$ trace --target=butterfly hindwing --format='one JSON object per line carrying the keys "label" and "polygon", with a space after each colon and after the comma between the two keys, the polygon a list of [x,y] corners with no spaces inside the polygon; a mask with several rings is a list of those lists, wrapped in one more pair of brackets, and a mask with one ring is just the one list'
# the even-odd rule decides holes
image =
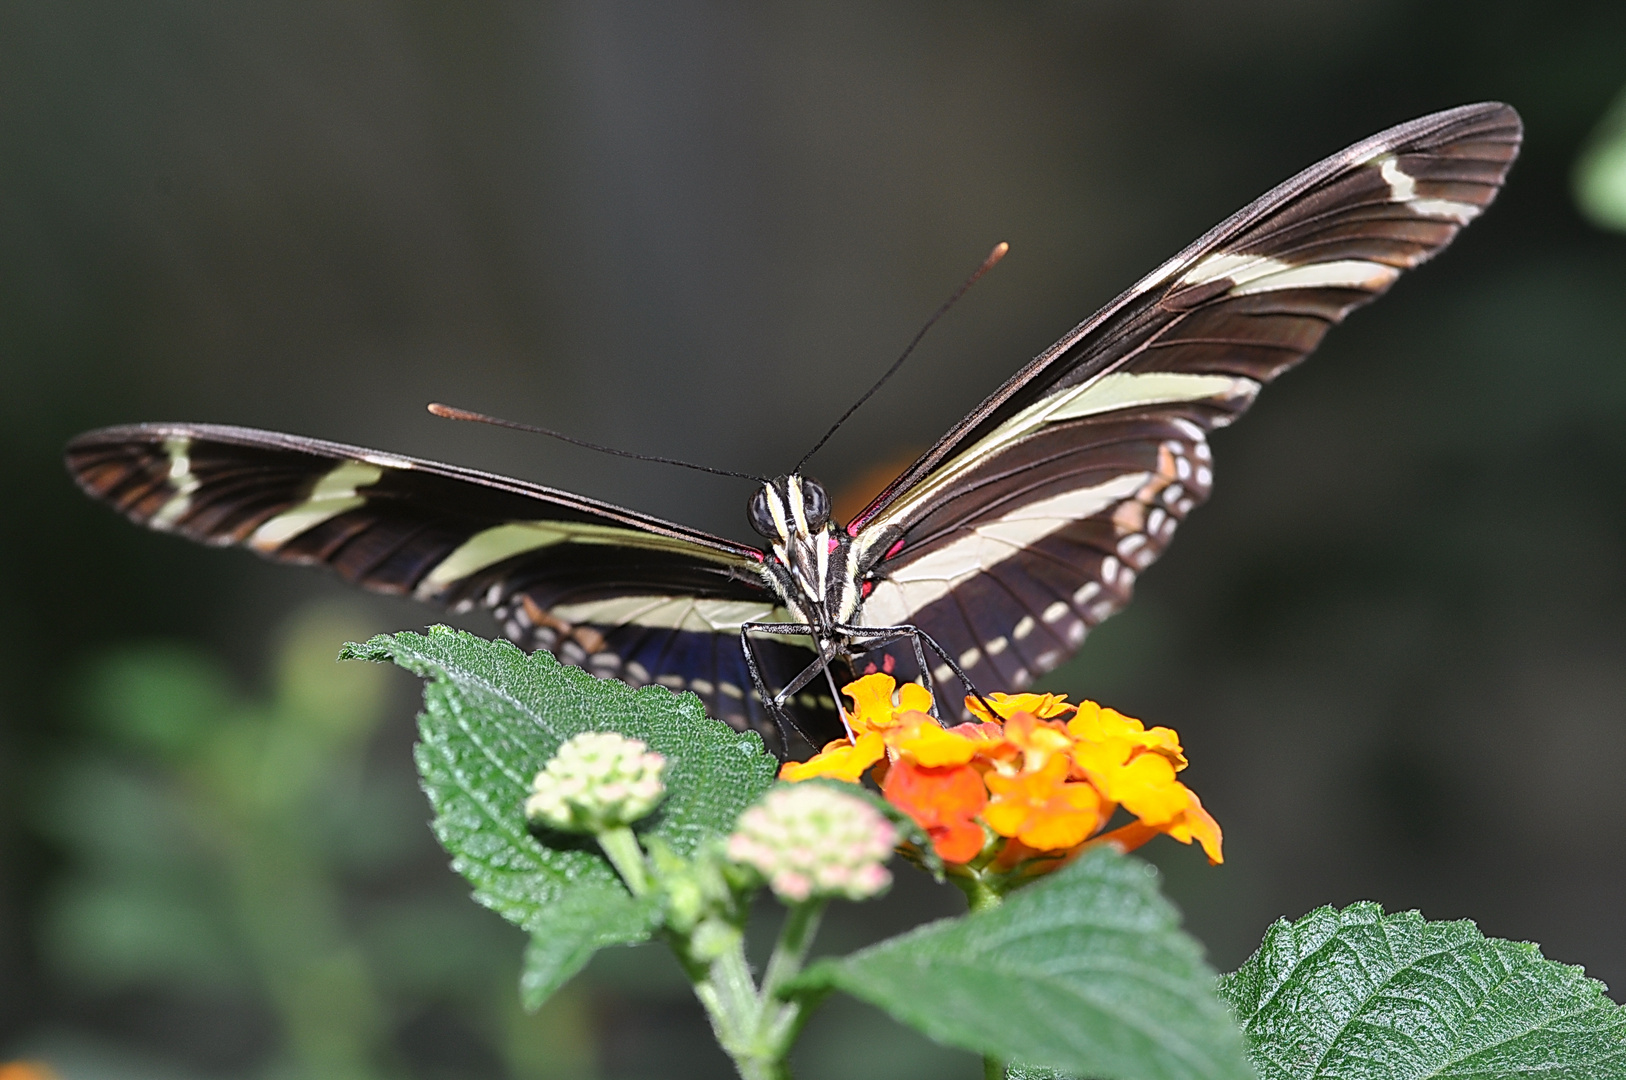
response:
{"label": "butterfly hindwing", "polygon": [[1128,602],[1135,576],[1161,554],[1179,521],[1206,498],[1213,480],[1207,434],[1247,410],[1260,388],[1313,351],[1329,328],[1388,288],[1402,272],[1432,257],[1493,200],[1517,152],[1522,129],[1512,108],[1491,103],[1449,110],[1383,132],[1319,163],[1244,208],[1083,323],[1006,383],[883,492],[850,526],[859,564],[874,576],[861,621],[869,626],[915,623],[940,642],[978,684],[1015,690],[1072,654],[1088,630]]}

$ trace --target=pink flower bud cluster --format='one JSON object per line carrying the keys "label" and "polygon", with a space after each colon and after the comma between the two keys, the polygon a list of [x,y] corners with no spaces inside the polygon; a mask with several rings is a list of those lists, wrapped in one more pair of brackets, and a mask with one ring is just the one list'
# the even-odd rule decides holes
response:
{"label": "pink flower bud cluster", "polygon": [[882,864],[890,857],[897,840],[896,829],[885,817],[862,799],[816,785],[779,786],[742,814],[726,846],[729,859],[757,870],[783,902],[800,903],[814,896],[837,896],[856,901],[876,895],[889,886],[892,877]]}

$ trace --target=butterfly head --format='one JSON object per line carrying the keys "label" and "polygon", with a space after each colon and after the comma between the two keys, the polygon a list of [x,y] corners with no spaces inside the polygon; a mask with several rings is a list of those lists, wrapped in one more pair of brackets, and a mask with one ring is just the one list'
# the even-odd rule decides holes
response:
{"label": "butterfly head", "polygon": [[794,473],[765,482],[748,505],[748,518],[754,530],[777,545],[788,545],[797,540],[806,540],[826,530],[830,522],[831,501],[827,491],[816,481]]}
{"label": "butterfly head", "polygon": [[779,592],[799,619],[818,625],[826,625],[848,619],[856,606],[856,593],[845,572],[850,541],[845,532],[831,520],[831,499],[822,485],[797,473],[765,482],[748,505],[748,518],[754,530],[769,540],[772,557],[767,568]]}

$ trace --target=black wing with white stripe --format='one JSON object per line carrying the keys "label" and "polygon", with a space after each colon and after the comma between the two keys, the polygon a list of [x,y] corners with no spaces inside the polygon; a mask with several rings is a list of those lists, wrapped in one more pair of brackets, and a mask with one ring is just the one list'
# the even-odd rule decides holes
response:
{"label": "black wing with white stripe", "polygon": [[[90,431],[67,447],[68,468],[83,489],[143,525],[213,545],[246,547],[274,561],[327,566],[349,581],[379,592],[409,595],[457,610],[494,609],[507,636],[528,649],[543,646],[595,673],[700,692],[713,715],[766,730],[772,724],[750,693],[750,680],[736,640],[741,620],[785,618],[778,599],[761,576],[761,553],[749,547],[604,503],[507,477],[337,443],[231,426],[192,424],[144,424]],[[811,650],[774,640],[764,643],[764,661],[778,678],[789,678],[814,655]]]}
{"label": "black wing with white stripe", "polygon": [[1434,114],[1385,131],[1315,165],[1245,207],[1081,324],[1002,386],[895,481],[848,528],[869,591],[861,617],[866,626],[914,623],[940,641],[980,685],[1016,689],[1075,650],[1088,630],[1127,603],[1136,574],[1160,556],[1179,521],[1208,496],[1213,475],[1206,433],[1245,412],[1260,387],[1306,357],[1332,325],[1385,291],[1403,271],[1430,259],[1494,199],[1518,151],[1522,127],[1514,109],[1488,102]]}

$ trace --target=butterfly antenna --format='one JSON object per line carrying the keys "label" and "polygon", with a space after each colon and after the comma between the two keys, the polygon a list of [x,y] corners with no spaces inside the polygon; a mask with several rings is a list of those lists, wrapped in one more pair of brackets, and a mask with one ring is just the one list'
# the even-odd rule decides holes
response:
{"label": "butterfly antenna", "polygon": [[438,403],[430,403],[426,409],[435,416],[454,420],[475,422],[544,435],[571,444],[599,452],[641,461],[673,465],[707,473],[765,483],[767,479],[755,475],[715,468],[671,458],[640,454],[608,447],[577,438],[548,428],[512,421]]}
{"label": "butterfly antenna", "polygon": [[1008,243],[1002,242],[997,244],[974,272],[940,307],[925,323],[890,368],[851,406],[841,416],[796,465],[795,472],[800,473],[803,467],[849,418],[895,374],[930,329],[978,280],[998,263],[1010,249]]}

